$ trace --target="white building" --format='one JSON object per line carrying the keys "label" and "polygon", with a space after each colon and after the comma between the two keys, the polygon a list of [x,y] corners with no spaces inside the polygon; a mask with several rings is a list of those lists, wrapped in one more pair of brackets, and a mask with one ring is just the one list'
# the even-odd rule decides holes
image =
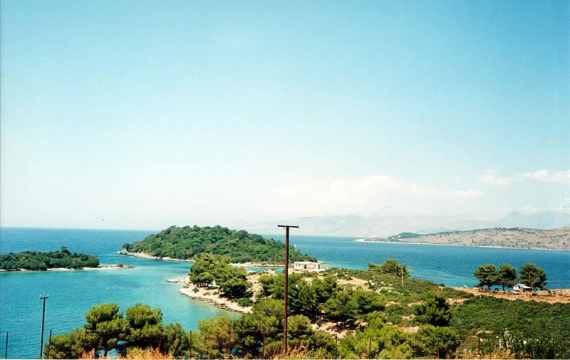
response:
{"label": "white building", "polygon": [[513,291],[518,292],[531,292],[532,290],[532,288],[526,285],[522,284],[518,284],[513,287]]}
{"label": "white building", "polygon": [[305,261],[302,261],[298,262],[294,262],[294,270],[302,270],[317,271],[321,269],[320,267],[320,263],[314,262]]}

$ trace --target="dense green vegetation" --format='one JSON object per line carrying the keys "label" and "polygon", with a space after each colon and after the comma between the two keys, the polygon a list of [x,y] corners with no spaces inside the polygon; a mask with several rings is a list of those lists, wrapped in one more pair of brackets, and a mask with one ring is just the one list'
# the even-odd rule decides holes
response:
{"label": "dense green vegetation", "polygon": [[[390,259],[379,265],[371,264],[369,270],[330,269],[318,275],[314,273],[294,273],[289,276],[288,317],[288,349],[290,357],[303,358],[566,358],[570,355],[570,305],[505,300],[484,296],[475,296],[431,282],[400,276],[405,265]],[[265,273],[259,277],[261,290],[253,301],[252,312],[233,320],[225,316],[201,321],[197,331],[186,332],[179,324],[162,325],[160,310],[139,304],[122,315],[115,304],[104,304],[94,308],[86,315],[87,324],[71,333],[55,336],[45,350],[51,349],[50,357],[76,358],[83,352],[97,350],[103,353],[113,348],[133,354],[140,348],[153,348],[176,357],[205,358],[274,358],[282,354],[284,276]],[[190,276],[195,284],[204,285],[233,277],[227,258],[206,254],[197,258]],[[330,331],[347,331],[343,337],[317,329],[314,325],[326,325]],[[418,332],[403,331],[414,325]],[[251,292],[241,291],[242,295],[251,298]],[[234,276],[240,281],[244,279],[240,272]]]}
{"label": "dense green vegetation", "polygon": [[190,282],[198,286],[208,286],[215,283],[220,289],[222,295],[232,298],[240,297],[244,297],[251,284],[247,279],[247,270],[244,268],[231,266],[229,256],[218,256],[207,253],[198,256],[190,269],[189,278]]}
{"label": "dense green vegetation", "polygon": [[521,266],[520,271],[520,276],[517,276],[516,271],[510,264],[502,264],[498,270],[493,264],[480,265],[474,273],[475,277],[479,280],[479,286],[489,289],[495,285],[501,285],[503,290],[507,287],[512,287],[517,284],[518,281],[530,287],[534,290],[535,288],[544,289],[546,285],[546,272],[541,268],[532,263],[528,263]]}
{"label": "dense green vegetation", "polygon": [[188,335],[179,324],[170,324],[165,326],[162,321],[162,313],[160,309],[151,309],[148,305],[138,304],[126,310],[126,316],[120,311],[118,304],[101,304],[90,309],[86,316],[86,322],[82,328],[76,329],[70,333],[57,335],[44,345],[44,353],[47,358],[66,359],[79,358],[85,353],[92,351],[99,351],[106,355],[109,350],[116,349],[123,351],[127,349],[127,344],[130,349],[137,348],[159,348],[164,352],[176,355],[182,354],[184,349],[188,349]]}
{"label": "dense green vegetation", "polygon": [[61,268],[76,269],[86,267],[99,267],[99,260],[96,256],[92,256],[84,254],[72,253],[64,246],[59,251],[48,252],[30,251],[26,251],[18,253],[0,254],[0,269],[9,270],[7,271],[24,269],[27,270],[44,271],[53,268]]}
{"label": "dense green vegetation", "polygon": [[[477,342],[479,338],[483,338],[484,351],[489,352],[506,341],[512,345],[514,354],[522,351],[527,358],[567,358],[570,354],[570,304],[538,302],[532,301],[513,301],[486,296],[478,296],[466,301],[456,308],[456,313],[449,325],[461,335],[467,345],[470,340]],[[541,346],[534,346],[541,343]]]}
{"label": "dense green vegetation", "polygon": [[[151,235],[139,242],[124,245],[125,250],[132,252],[140,252],[159,257],[168,257],[176,259],[193,259],[203,253],[210,253],[218,255],[228,255],[231,262],[239,263],[250,262],[273,263],[283,263],[285,248],[285,244],[271,239],[264,238],[260,235],[250,234],[243,230],[238,231],[219,226],[211,227],[186,226],[182,227],[173,226],[156,234]],[[317,261],[314,257],[302,254],[292,248],[288,251],[290,261]]]}
{"label": "dense green vegetation", "polygon": [[399,276],[408,278],[411,273],[411,270],[407,268],[405,264],[401,264],[395,259],[386,259],[382,265],[371,263],[368,264],[369,271],[373,272],[377,272],[381,274],[387,274]]}

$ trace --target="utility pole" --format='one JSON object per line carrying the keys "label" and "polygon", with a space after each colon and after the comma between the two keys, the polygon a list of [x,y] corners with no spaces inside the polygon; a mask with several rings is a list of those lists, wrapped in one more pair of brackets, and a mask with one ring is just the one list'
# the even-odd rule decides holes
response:
{"label": "utility pole", "polygon": [[46,300],[49,296],[49,294],[46,296],[44,296],[40,295],[40,299],[43,300],[42,322],[41,333],[40,347],[40,351],[39,358],[42,359],[43,357],[42,351],[43,349],[43,345],[44,329],[45,309]]}
{"label": "utility pole", "polygon": [[299,228],[299,225],[280,225],[278,222],[277,226],[286,229],[285,248],[285,253],[284,276],[284,317],[283,322],[284,326],[283,335],[283,354],[286,358],[287,350],[287,312],[288,290],[288,275],[289,253],[289,228]]}

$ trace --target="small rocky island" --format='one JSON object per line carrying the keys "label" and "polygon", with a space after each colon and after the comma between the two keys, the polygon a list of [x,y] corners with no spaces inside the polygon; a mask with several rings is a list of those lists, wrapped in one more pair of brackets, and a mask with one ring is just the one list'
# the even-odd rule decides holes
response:
{"label": "small rocky island", "polygon": [[126,268],[130,267],[121,264],[111,265],[101,265],[98,257],[96,256],[78,253],[71,253],[66,246],[62,246],[61,250],[48,252],[32,251],[24,251],[16,254],[12,253],[6,254],[0,254],[0,271],[36,271],[59,270],[99,269],[111,269]]}

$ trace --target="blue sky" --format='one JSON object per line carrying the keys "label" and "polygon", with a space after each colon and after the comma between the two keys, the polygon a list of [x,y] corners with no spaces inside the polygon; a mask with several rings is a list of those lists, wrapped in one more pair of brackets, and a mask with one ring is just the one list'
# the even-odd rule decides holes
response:
{"label": "blue sky", "polygon": [[367,215],[466,214],[493,220],[513,210],[530,212],[559,209],[570,192],[570,4],[566,1],[157,1],[2,0],[1,11],[1,226],[156,229],[175,224],[207,225],[282,220],[293,217],[356,214]]}

